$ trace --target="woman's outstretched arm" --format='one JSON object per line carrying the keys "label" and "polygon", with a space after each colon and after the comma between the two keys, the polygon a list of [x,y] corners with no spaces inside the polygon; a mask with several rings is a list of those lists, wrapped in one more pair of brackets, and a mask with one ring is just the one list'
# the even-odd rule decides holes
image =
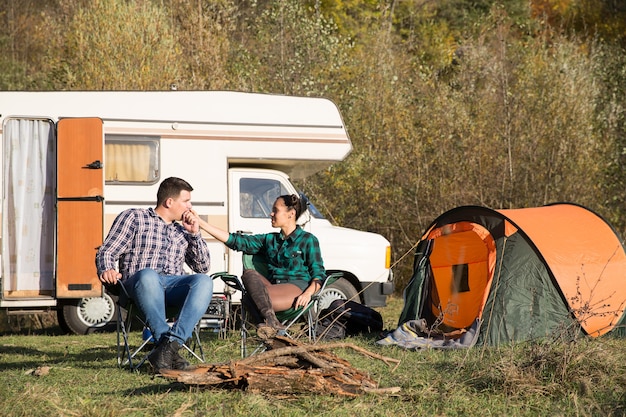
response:
{"label": "woman's outstretched arm", "polygon": [[218,240],[224,243],[228,240],[230,234],[226,231],[219,228],[205,221],[198,216],[198,219],[200,228]]}

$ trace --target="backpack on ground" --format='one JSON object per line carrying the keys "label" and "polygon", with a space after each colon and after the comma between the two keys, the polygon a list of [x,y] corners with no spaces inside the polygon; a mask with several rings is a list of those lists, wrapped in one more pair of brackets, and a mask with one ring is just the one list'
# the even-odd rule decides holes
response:
{"label": "backpack on ground", "polygon": [[316,335],[318,339],[327,340],[336,340],[351,336],[362,334],[377,333],[381,332],[383,328],[383,322],[381,314],[373,309],[354,301],[348,301],[339,299],[332,302],[330,306],[320,312],[318,324],[316,328]]}

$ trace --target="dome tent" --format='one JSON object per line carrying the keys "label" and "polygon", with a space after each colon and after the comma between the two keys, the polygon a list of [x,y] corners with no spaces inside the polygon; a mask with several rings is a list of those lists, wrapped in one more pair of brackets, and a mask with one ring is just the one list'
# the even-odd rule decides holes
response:
{"label": "dome tent", "polygon": [[477,343],[491,345],[542,338],[574,337],[582,333],[594,337],[612,332],[624,336],[626,323],[626,255],[623,244],[613,228],[602,218],[587,208],[569,203],[560,203],[534,208],[497,210],[476,206],[457,207],[439,216],[427,229],[418,243],[414,263],[414,273],[404,292],[404,307],[399,320],[399,328],[377,343],[403,345],[407,347],[467,347]]}

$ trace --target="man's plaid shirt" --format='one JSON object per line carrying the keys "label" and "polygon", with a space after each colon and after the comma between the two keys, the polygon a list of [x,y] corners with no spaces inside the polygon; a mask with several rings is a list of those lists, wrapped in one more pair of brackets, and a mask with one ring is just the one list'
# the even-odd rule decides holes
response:
{"label": "man's plaid shirt", "polygon": [[184,275],[183,267],[185,262],[194,271],[198,273],[208,273],[210,266],[210,256],[207,244],[200,234],[194,235],[187,232],[182,225],[176,222],[168,224],[159,217],[153,209],[128,209],[119,214],[114,221],[108,235],[96,253],[96,265],[99,277],[105,270],[118,269],[124,279],[145,268],[150,268],[163,275]]}

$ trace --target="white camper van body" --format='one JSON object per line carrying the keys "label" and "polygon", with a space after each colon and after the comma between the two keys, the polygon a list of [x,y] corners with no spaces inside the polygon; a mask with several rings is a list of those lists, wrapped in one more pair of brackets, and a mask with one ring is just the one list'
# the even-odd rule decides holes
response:
{"label": "white camper van body", "polygon": [[[199,215],[222,228],[243,233],[264,233],[272,230],[268,215],[274,199],[281,194],[298,193],[288,178],[303,178],[343,160],[352,148],[338,108],[327,99],[231,92],[0,92],[0,165],[2,192],[0,214],[2,218],[1,286],[0,307],[10,312],[28,312],[53,308],[59,312],[59,323],[69,331],[85,333],[114,320],[115,304],[98,281],[94,260],[96,250],[119,212],[130,207],[154,207],[159,183],[170,175],[183,178],[193,186],[192,203]],[[370,306],[382,306],[393,291],[389,242],[381,235],[333,226],[312,208],[301,220],[303,227],[318,237],[328,272],[343,272],[345,277],[328,290],[335,296],[348,297],[358,294],[361,301]],[[206,234],[211,254],[211,272],[226,271],[238,275],[242,272],[241,256]],[[215,281],[215,292],[225,291],[222,281]]]}

